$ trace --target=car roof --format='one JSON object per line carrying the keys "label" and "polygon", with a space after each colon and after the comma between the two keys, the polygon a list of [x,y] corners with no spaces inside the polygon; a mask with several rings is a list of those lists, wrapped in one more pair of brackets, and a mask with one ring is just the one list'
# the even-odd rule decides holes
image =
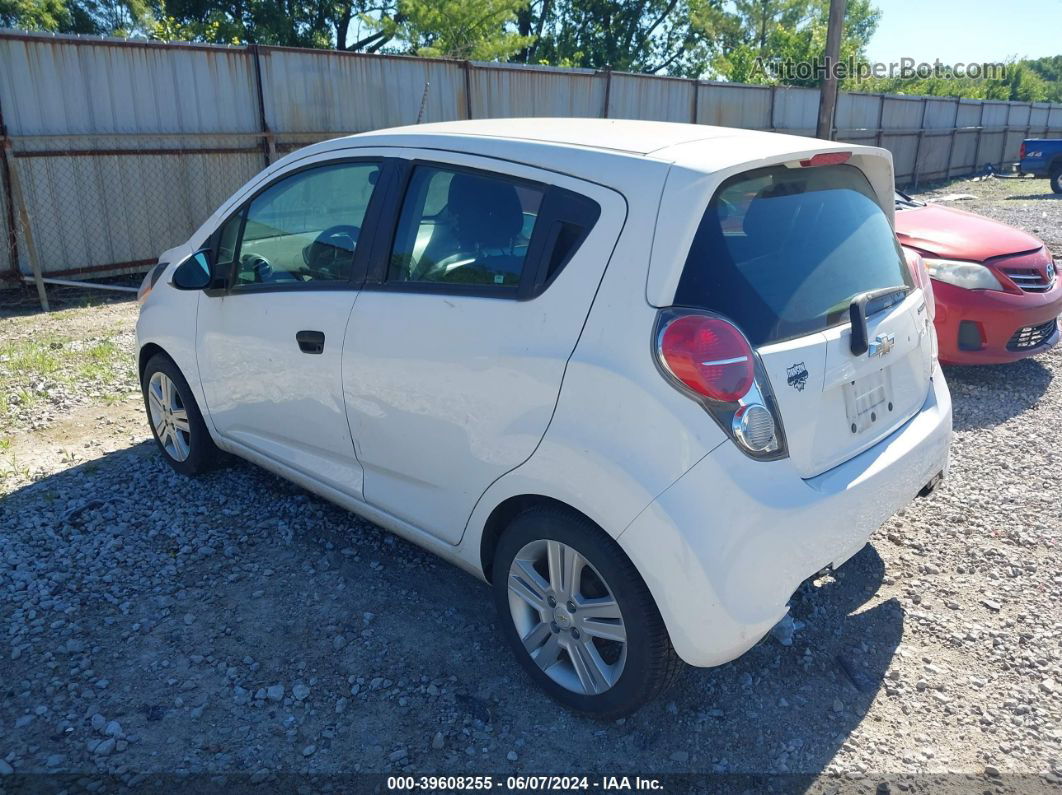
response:
{"label": "car roof", "polygon": [[359,134],[358,138],[377,137],[444,136],[452,141],[455,137],[485,137],[544,143],[644,155],[678,144],[732,135],[736,132],[751,132],[704,125],[644,120],[588,118],[552,118],[534,117],[467,120],[404,126]]}

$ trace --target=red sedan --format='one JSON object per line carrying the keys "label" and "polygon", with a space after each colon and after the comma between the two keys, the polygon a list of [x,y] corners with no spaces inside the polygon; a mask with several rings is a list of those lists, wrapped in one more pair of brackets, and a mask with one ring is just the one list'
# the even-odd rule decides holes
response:
{"label": "red sedan", "polygon": [[1018,229],[969,212],[919,202],[897,192],[895,226],[900,245],[921,255],[931,276],[936,307],[935,324],[939,341],[939,358],[943,364],[997,364],[1015,361],[1051,349],[1059,340],[1058,316],[1062,313],[1062,292],[1051,253],[1040,239]]}

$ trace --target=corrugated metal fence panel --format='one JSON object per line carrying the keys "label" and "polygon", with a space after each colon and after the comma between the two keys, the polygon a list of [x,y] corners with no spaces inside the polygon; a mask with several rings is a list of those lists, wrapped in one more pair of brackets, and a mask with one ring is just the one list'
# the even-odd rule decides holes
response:
{"label": "corrugated metal fence panel", "polygon": [[869,144],[875,141],[881,107],[881,97],[877,95],[840,93],[838,97],[834,123],[840,140]]}
{"label": "corrugated metal fence panel", "polygon": [[[119,264],[118,270],[135,269],[186,237],[228,194],[263,165],[258,153],[157,154],[186,148],[245,149],[254,142],[224,133],[252,133],[260,128],[251,60],[243,49],[25,36],[0,39],[0,96],[9,132],[17,136],[78,135],[82,137],[15,138],[12,162],[33,226],[37,255],[44,273],[92,272],[102,276],[101,267]],[[25,235],[20,233],[20,266],[23,273],[31,271]],[[207,137],[164,137],[164,133],[218,134]],[[29,152],[57,154],[28,157]],[[104,154],[108,150],[123,150],[123,154]]]}
{"label": "corrugated metal fence panel", "polygon": [[817,121],[819,94],[817,90],[804,88],[780,87],[775,91],[774,110],[772,123],[774,129],[796,135],[814,135]]}
{"label": "corrugated metal fence panel", "polygon": [[923,99],[925,106],[924,122],[922,126],[926,129],[950,129],[955,125],[958,109],[958,100],[949,98],[945,99],[927,97]]}
{"label": "corrugated metal fence panel", "polygon": [[1047,137],[1051,137],[1056,134],[1062,135],[1062,105],[1057,106],[1053,106],[1049,114],[1048,125],[1050,133]]}
{"label": "corrugated metal fence panel", "polygon": [[613,73],[610,78],[608,113],[609,118],[640,119],[689,123],[693,121],[695,82],[673,78],[662,78],[621,73]]}
{"label": "corrugated metal fence panel", "polygon": [[953,138],[951,134],[957,113],[958,103],[956,99],[945,99],[924,97],[925,112],[922,120],[923,134],[917,147],[918,155],[915,171],[919,180],[933,179],[944,177],[949,171],[949,160],[953,144]]}
{"label": "corrugated metal fence panel", "polygon": [[586,70],[564,72],[538,67],[507,67],[475,65],[469,75],[472,92],[472,114],[474,118],[523,117],[600,117],[604,110],[605,76]]}
{"label": "corrugated metal fence panel", "polygon": [[697,123],[760,130],[765,130],[771,127],[772,88],[767,87],[702,83],[697,86]]}
{"label": "corrugated metal fence panel", "polygon": [[231,132],[256,130],[258,116],[249,59],[243,50],[220,47],[198,47],[41,38],[4,38],[0,50],[0,103],[5,110],[5,120],[10,135],[30,135],[80,133]]}
{"label": "corrugated metal fence panel", "polygon": [[[923,111],[923,103],[921,97],[908,97],[884,96],[883,103],[881,145],[889,149],[893,154],[895,175],[898,183],[905,184],[913,176],[918,138],[913,132],[920,128]],[[891,135],[889,130],[896,130]]]}
{"label": "corrugated metal fence panel", "polygon": [[1048,120],[1050,109],[1050,103],[1034,103],[1030,111],[1029,124],[1029,137],[1041,137],[1048,127]]}
{"label": "corrugated metal fence panel", "polygon": [[974,170],[977,164],[976,151],[980,134],[975,128],[979,127],[981,115],[981,101],[961,99],[958,104],[958,111],[956,119],[956,127],[959,131],[955,134],[955,141],[952,151],[950,169],[953,174],[966,174]]}
{"label": "corrugated metal fence panel", "polygon": [[983,129],[977,154],[976,167],[980,167],[986,164],[996,164],[1001,161],[1004,151],[1004,133],[1002,129],[1006,125],[1009,114],[1008,104],[1004,102],[987,102],[983,104],[982,125]]}
{"label": "corrugated metal fence panel", "polygon": [[416,123],[427,83],[427,99],[422,122],[433,122],[466,118],[465,74],[460,62],[410,58],[369,56],[348,53],[280,48],[261,48],[260,55],[266,119],[271,130],[278,132],[333,132],[337,135]]}
{"label": "corrugated metal fence panel", "polygon": [[[163,250],[183,242],[222,201],[263,166],[262,156],[258,151],[235,154],[205,154],[15,158],[28,213],[34,223],[34,241],[44,273],[66,272],[74,269],[92,272],[103,266],[125,263],[136,270]],[[23,272],[30,272],[24,245],[21,249]]]}
{"label": "corrugated metal fence panel", "polygon": [[1009,128],[1004,138],[1003,153],[1001,161],[1005,162],[1018,160],[1020,146],[1030,128],[1032,107],[1029,103],[1011,102],[1009,106],[1008,118],[1006,123]]}

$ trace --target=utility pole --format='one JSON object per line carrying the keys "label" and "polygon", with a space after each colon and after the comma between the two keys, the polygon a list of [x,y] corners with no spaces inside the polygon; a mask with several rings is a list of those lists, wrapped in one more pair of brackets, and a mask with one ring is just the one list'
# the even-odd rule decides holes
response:
{"label": "utility pole", "polygon": [[846,0],[830,0],[827,37],[824,61],[826,72],[820,86],[820,97],[816,136],[821,139],[833,140],[833,126],[837,96],[837,80],[836,71],[839,60],[841,38],[846,4]]}

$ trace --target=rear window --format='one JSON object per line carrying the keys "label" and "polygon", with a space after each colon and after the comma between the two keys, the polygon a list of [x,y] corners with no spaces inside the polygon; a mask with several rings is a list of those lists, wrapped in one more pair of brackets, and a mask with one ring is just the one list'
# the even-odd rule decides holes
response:
{"label": "rear window", "polygon": [[737,323],[755,346],[814,333],[846,320],[851,300],[860,293],[884,287],[913,286],[900,247],[865,175],[852,165],[837,165],[797,169],[778,166],[750,171],[727,180],[714,195],[696,232],[674,303],[718,312]]}

